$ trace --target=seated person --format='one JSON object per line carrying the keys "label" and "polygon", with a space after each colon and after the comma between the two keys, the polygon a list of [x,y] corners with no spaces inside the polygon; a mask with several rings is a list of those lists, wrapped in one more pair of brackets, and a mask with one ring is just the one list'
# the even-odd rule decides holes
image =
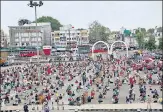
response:
{"label": "seated person", "polygon": [[87,101],[90,102],[91,102],[91,96],[88,96]]}

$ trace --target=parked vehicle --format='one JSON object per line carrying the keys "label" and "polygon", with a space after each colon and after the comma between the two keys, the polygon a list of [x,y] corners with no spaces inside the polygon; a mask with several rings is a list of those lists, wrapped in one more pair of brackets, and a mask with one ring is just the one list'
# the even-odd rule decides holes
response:
{"label": "parked vehicle", "polygon": [[[21,51],[19,54],[20,57],[30,57],[38,55],[37,54],[37,50],[30,50],[26,51]],[[41,52],[39,50],[39,55],[41,55]]]}
{"label": "parked vehicle", "polygon": [[8,66],[9,64],[6,59],[4,59],[0,57],[0,66]]}
{"label": "parked vehicle", "polygon": [[16,56],[11,54],[6,58],[9,58],[10,60],[10,58],[14,59],[15,57]]}
{"label": "parked vehicle", "polygon": [[37,63],[39,58],[39,62],[42,63],[50,62],[52,60],[50,58],[46,57],[38,56],[40,57],[34,56],[30,58],[30,63]]}

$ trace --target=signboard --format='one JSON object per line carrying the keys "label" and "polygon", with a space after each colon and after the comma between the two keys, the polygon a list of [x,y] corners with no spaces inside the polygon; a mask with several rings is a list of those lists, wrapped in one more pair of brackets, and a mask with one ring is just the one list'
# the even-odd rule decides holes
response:
{"label": "signboard", "polygon": [[124,35],[126,36],[130,36],[131,32],[130,30],[124,30]]}

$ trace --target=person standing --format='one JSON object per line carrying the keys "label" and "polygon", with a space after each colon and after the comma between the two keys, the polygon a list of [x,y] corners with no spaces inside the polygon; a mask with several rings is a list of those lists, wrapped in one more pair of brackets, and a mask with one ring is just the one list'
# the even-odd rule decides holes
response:
{"label": "person standing", "polygon": [[29,112],[28,107],[29,106],[25,103],[24,107],[22,108],[24,108],[24,112]]}
{"label": "person standing", "polygon": [[151,111],[151,105],[152,99],[150,95],[148,95],[147,100],[147,109],[149,109],[149,112]]}

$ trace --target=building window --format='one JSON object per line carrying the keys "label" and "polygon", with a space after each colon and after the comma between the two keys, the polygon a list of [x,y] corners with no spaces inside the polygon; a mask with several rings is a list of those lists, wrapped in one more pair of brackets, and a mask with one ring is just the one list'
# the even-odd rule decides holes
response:
{"label": "building window", "polygon": [[38,38],[38,41],[41,41],[41,38]]}
{"label": "building window", "polygon": [[18,38],[14,40],[17,42],[20,40]]}
{"label": "building window", "polygon": [[27,37],[28,37],[28,33],[24,33],[24,36]]}
{"label": "building window", "polygon": [[31,33],[31,36],[36,36],[36,33]]}
{"label": "building window", "polygon": [[42,36],[40,32],[39,35],[40,36]]}
{"label": "building window", "polygon": [[67,40],[71,40],[71,38],[67,38]]}
{"label": "building window", "polygon": [[26,38],[26,41],[29,41],[29,38]]}
{"label": "building window", "polygon": [[25,41],[25,38],[22,38],[22,41]]}
{"label": "building window", "polygon": [[19,34],[17,33],[15,33],[15,37],[19,37]]}

